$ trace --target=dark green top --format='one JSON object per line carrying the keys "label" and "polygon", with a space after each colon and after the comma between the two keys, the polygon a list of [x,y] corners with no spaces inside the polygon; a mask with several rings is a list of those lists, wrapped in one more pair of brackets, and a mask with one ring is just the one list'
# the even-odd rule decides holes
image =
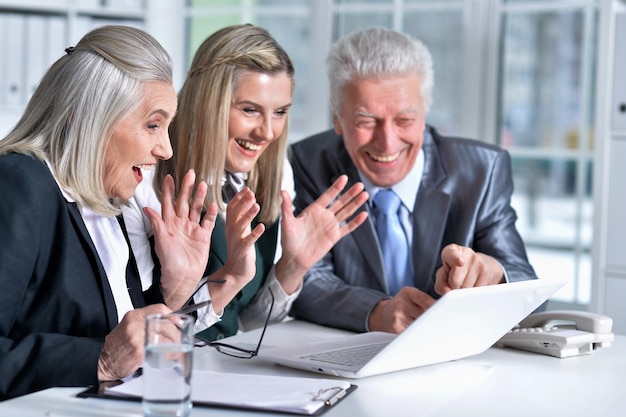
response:
{"label": "dark green top", "polygon": [[[251,301],[265,282],[267,276],[274,263],[278,236],[279,222],[275,223],[267,228],[255,245],[256,253],[256,275],[231,301],[224,310],[221,321],[198,333],[204,340],[216,340],[236,334],[238,330],[238,320],[239,312],[245,308]],[[222,218],[218,217],[212,234],[209,260],[205,275],[214,273],[225,264],[227,257],[226,239],[224,225]],[[257,225],[253,223],[252,228]]]}

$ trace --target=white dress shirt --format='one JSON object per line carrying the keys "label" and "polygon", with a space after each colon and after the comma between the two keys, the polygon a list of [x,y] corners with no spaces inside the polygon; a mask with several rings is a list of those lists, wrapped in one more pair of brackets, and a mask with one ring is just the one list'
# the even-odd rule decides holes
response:
{"label": "white dress shirt", "polygon": [[[424,152],[420,150],[411,171],[398,183],[390,187],[400,198],[402,202],[398,214],[403,228],[406,234],[409,246],[409,253],[411,253],[413,232],[413,211],[419,190],[423,174],[424,166]],[[365,187],[369,195],[369,202],[370,208],[373,207],[373,200],[375,195],[382,188],[375,185],[359,172],[359,176]],[[372,221],[375,221],[375,217],[371,215]]]}

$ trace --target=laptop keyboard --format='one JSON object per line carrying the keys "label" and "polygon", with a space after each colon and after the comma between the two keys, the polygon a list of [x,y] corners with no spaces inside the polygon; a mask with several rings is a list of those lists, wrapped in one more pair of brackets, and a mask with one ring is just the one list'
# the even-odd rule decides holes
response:
{"label": "laptop keyboard", "polygon": [[388,345],[388,341],[384,343],[351,347],[306,355],[301,357],[303,359],[308,359],[316,361],[341,365],[348,366],[360,366],[365,364],[386,346]]}

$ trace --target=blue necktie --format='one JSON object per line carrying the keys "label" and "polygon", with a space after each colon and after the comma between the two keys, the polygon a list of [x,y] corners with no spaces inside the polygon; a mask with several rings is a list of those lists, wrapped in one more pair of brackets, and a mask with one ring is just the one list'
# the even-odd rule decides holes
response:
{"label": "blue necktie", "polygon": [[409,265],[409,254],[407,238],[400,222],[398,215],[398,210],[401,204],[400,198],[390,189],[382,189],[375,195],[373,203],[376,210],[376,228],[383,255],[390,293],[394,295],[404,286],[413,285]]}

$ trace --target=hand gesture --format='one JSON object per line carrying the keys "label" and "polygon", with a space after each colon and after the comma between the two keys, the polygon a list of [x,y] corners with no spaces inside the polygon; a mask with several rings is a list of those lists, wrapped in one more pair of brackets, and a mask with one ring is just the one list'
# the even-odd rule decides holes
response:
{"label": "hand gesture", "polygon": [[443,264],[436,273],[435,290],[438,294],[442,295],[453,289],[464,288],[496,284],[503,282],[504,276],[504,272],[502,266],[495,259],[490,256],[480,253],[474,251],[470,248],[454,244],[450,244],[443,249],[441,255]]}
{"label": "hand gesture", "polygon": [[300,286],[304,274],[318,261],[343,237],[354,230],[366,220],[367,212],[363,211],[346,223],[347,219],[351,217],[368,199],[368,195],[361,183],[355,184],[338,198],[337,197],[347,184],[348,180],[347,176],[342,175],[315,201],[304,210],[298,217],[294,216],[292,209],[292,202],[287,192],[282,191],[282,215],[281,234],[282,256],[276,266],[276,275],[284,290],[289,294],[294,292]]}
{"label": "hand gesture", "polygon": [[434,304],[436,300],[426,293],[414,287],[403,287],[393,298],[381,300],[373,309],[368,319],[368,326],[370,331],[382,331],[394,333],[400,333],[407,327],[427,309]]}
{"label": "hand gesture", "polygon": [[260,211],[260,207],[256,201],[255,195],[250,189],[246,187],[235,195],[235,197],[227,205],[225,228],[228,254],[228,259],[224,266],[225,272],[236,280],[240,282],[240,288],[250,281],[254,276],[256,272],[256,252],[254,244],[261,236],[265,230],[264,224],[259,224],[251,231],[251,223]]}
{"label": "hand gesture", "polygon": [[227,281],[222,285],[212,287],[210,293],[214,311],[220,312],[244,286],[253,279],[256,273],[256,253],[255,244],[264,232],[266,227],[262,224],[258,224],[254,229],[250,228],[252,222],[259,212],[260,208],[252,191],[246,187],[235,195],[226,208],[225,228],[227,251],[228,255],[226,263],[217,271],[211,275],[211,279],[223,279]]}
{"label": "hand gesture", "polygon": [[155,238],[155,250],[161,264],[161,288],[167,305],[174,309],[179,308],[191,294],[204,273],[208,260],[211,238],[217,215],[217,207],[215,203],[210,204],[202,222],[200,222],[208,185],[203,181],[198,185],[195,193],[192,197],[195,180],[195,172],[191,169],[183,179],[179,197],[175,199],[175,188],[173,179],[169,174],[163,181],[162,208],[162,219],[154,209],[146,207],[144,211],[151,223]]}

